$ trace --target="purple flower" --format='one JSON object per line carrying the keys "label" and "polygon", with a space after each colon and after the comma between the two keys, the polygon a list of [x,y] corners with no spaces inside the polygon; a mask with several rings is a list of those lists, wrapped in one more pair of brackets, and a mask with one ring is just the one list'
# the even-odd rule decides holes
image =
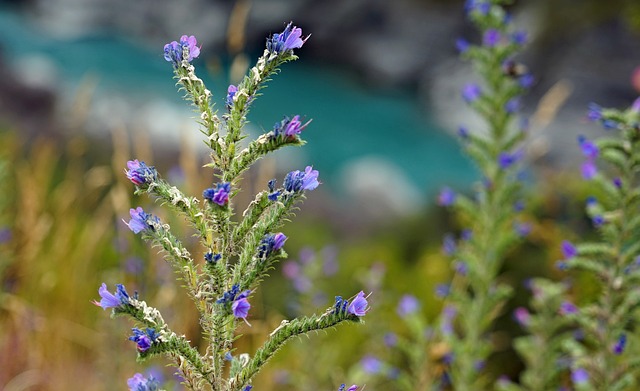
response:
{"label": "purple flower", "polygon": [[492,5],[485,0],[467,0],[464,8],[467,13],[472,13],[470,12],[476,11],[483,15],[487,15],[489,13],[491,6]]}
{"label": "purple flower", "polygon": [[462,96],[466,103],[471,103],[475,101],[481,96],[482,92],[481,88],[476,84],[471,83],[464,86],[462,92]]}
{"label": "purple flower", "polygon": [[505,152],[501,152],[498,157],[498,163],[501,169],[506,169],[518,162],[522,158],[523,152],[520,150],[513,153]]}
{"label": "purple flower", "polygon": [[442,322],[441,325],[441,330],[444,335],[451,335],[453,332],[453,319],[455,318],[457,311],[453,306],[448,305],[443,308]]}
{"label": "purple flower", "polygon": [[398,341],[398,337],[395,333],[391,332],[387,332],[383,337],[384,344],[388,347],[392,347],[396,346]]}
{"label": "purple flower", "polygon": [[127,384],[130,391],[155,391],[159,389],[159,384],[157,380],[151,375],[146,379],[141,373],[136,373],[133,377],[128,379]]}
{"label": "purple flower", "polygon": [[143,162],[141,162],[136,159],[135,160],[127,162],[127,166],[126,175],[129,180],[136,185],[140,186],[155,181],[157,178],[157,172],[154,167],[149,167]]}
{"label": "purple flower", "polygon": [[284,53],[290,50],[301,48],[309,37],[302,39],[302,29],[295,26],[292,27],[292,23],[289,23],[283,32],[274,34],[271,38],[267,40],[267,50],[279,54]]}
{"label": "purple flower", "polygon": [[577,368],[571,371],[571,379],[574,384],[586,384],[589,380],[589,375],[587,371],[585,369],[581,368]]}
{"label": "purple flower", "polygon": [[233,100],[238,90],[238,88],[234,85],[229,85],[226,99],[226,103],[227,107],[229,107],[233,106]]}
{"label": "purple flower", "polygon": [[143,231],[152,230],[153,226],[149,223],[156,222],[157,224],[158,220],[157,217],[146,213],[140,206],[135,209],[130,209],[130,214],[131,218],[129,222],[125,223],[129,228],[132,231],[137,234]]}
{"label": "purple flower", "polygon": [[578,308],[572,303],[568,301],[563,301],[560,306],[560,311],[559,309],[560,314],[565,316],[568,315],[577,314],[578,312]]}
{"label": "purple flower", "polygon": [[622,187],[622,182],[621,178],[617,177],[613,179],[613,183],[616,188],[621,189]]}
{"label": "purple flower", "polygon": [[208,188],[203,191],[203,197],[208,200],[221,206],[226,205],[229,201],[229,196],[231,191],[229,181],[224,183],[218,183],[215,188]]}
{"label": "purple flower", "polygon": [[370,355],[366,355],[361,361],[361,365],[365,373],[372,374],[376,374],[381,372],[383,364],[379,359]]}
{"label": "purple flower", "polygon": [[578,138],[578,142],[582,151],[583,155],[589,159],[593,159],[597,158],[599,153],[599,149],[597,145],[591,141],[585,138],[584,136],[580,135]]}
{"label": "purple flower", "polygon": [[456,242],[454,236],[451,234],[446,234],[443,239],[443,251],[445,254],[450,256],[454,254],[457,248]]}
{"label": "purple flower", "polygon": [[260,243],[258,250],[258,258],[265,258],[272,254],[273,252],[281,249],[288,237],[282,233],[278,233],[276,234],[268,234],[264,236]]}
{"label": "purple flower", "polygon": [[200,49],[197,45],[197,42],[195,36],[190,36],[184,35],[180,38],[180,42],[173,41],[164,46],[164,56],[165,60],[172,63],[175,68],[179,66],[183,59],[184,50],[188,48],[188,57],[186,58],[187,62],[191,62],[193,59],[198,57],[200,53]]}
{"label": "purple flower", "polygon": [[409,294],[404,294],[399,302],[396,310],[399,316],[403,318],[414,313],[418,311],[420,307],[420,303],[418,299],[414,296]]}
{"label": "purple flower", "polygon": [[597,174],[598,170],[596,165],[594,161],[590,159],[586,160],[581,166],[581,171],[582,177],[586,180],[590,180],[594,178]]}
{"label": "purple flower", "polygon": [[501,38],[501,34],[498,30],[494,29],[490,29],[486,30],[483,36],[483,44],[488,47],[492,47],[496,46],[499,42]]}
{"label": "purple flower", "polygon": [[588,114],[588,118],[590,121],[594,121],[594,122],[602,119],[602,108],[598,105],[594,103],[590,103],[588,106],[589,109]]}
{"label": "purple flower", "polygon": [[300,134],[302,131],[311,121],[309,121],[303,124],[301,123],[299,115],[296,115],[292,118],[285,116],[283,120],[275,124],[273,134],[277,137],[281,134],[288,138],[292,138]]}
{"label": "purple flower", "polygon": [[242,390],[245,391],[251,391],[253,387],[252,385],[248,385]]}
{"label": "purple flower", "polygon": [[319,186],[318,177],[319,174],[317,170],[313,170],[311,166],[307,166],[304,172],[297,170],[291,172],[286,175],[284,182],[284,187],[286,191],[291,192],[300,192],[304,190],[313,190]]}
{"label": "purple flower", "polygon": [[[358,387],[357,385],[353,385],[346,389],[346,391],[357,391]],[[345,391],[346,384],[341,384],[341,385],[338,390],[339,391]]]}
{"label": "purple flower", "polygon": [[504,108],[506,112],[512,114],[516,112],[517,112],[520,107],[520,99],[517,97],[515,97],[506,102]]}
{"label": "purple flower", "polygon": [[465,126],[460,126],[458,129],[458,136],[462,138],[463,139],[467,139],[469,136],[469,132],[468,128],[464,127]]}
{"label": "purple flower", "polygon": [[450,206],[454,204],[456,199],[456,194],[453,190],[448,187],[444,187],[441,191],[438,197],[438,204],[441,206]]}
{"label": "purple flower", "polygon": [[222,258],[222,255],[219,253],[213,253],[209,251],[210,252],[205,253],[204,256],[205,261],[210,264],[214,264]]}
{"label": "purple flower", "polygon": [[625,349],[627,339],[626,334],[622,333],[619,337],[616,343],[613,348],[613,352],[615,355],[619,355],[623,353]]}
{"label": "purple flower", "polygon": [[241,297],[233,302],[232,306],[232,310],[233,314],[236,318],[240,318],[245,319],[248,315],[249,310],[251,306],[246,297]]}
{"label": "purple flower", "polygon": [[526,308],[522,307],[519,307],[514,310],[514,315],[513,313],[514,318],[521,326],[525,326],[529,325],[531,318],[531,316],[529,312]]}
{"label": "purple flower", "polygon": [[447,284],[438,284],[435,289],[435,292],[438,297],[443,298],[449,295],[450,291],[450,286]]}
{"label": "purple flower", "polygon": [[514,228],[515,232],[521,237],[525,237],[529,235],[531,231],[532,227],[531,224],[527,223],[515,223]]}
{"label": "purple flower", "polygon": [[528,88],[532,87],[535,81],[535,77],[532,74],[528,73],[523,75],[518,79],[518,82],[522,88],[528,89]]}
{"label": "purple flower", "polygon": [[466,40],[462,38],[457,38],[456,41],[455,46],[456,44],[456,48],[460,53],[464,53],[467,52],[470,46],[469,42]]}
{"label": "purple flower", "polygon": [[570,242],[566,240],[562,242],[561,247],[562,252],[565,259],[570,259],[574,257],[578,254],[576,247]]}
{"label": "purple flower", "polygon": [[138,351],[143,353],[147,351],[156,341],[160,335],[152,328],[148,328],[144,331],[137,328],[132,328],[133,335],[129,337],[129,340],[135,342],[137,346]]}
{"label": "purple flower", "polygon": [[369,310],[368,303],[363,291],[360,291],[348,306],[347,311],[349,313],[361,317],[365,315]]}
{"label": "purple flower", "polygon": [[523,31],[517,31],[511,34],[511,41],[517,45],[523,45],[527,42],[528,38],[527,32]]}
{"label": "purple flower", "polygon": [[130,304],[130,298],[123,285],[121,284],[116,284],[116,290],[115,295],[109,292],[105,283],[102,284],[98,291],[101,298],[100,302],[93,301],[94,304],[101,307],[105,310],[108,308],[114,308]]}
{"label": "purple flower", "polygon": [[606,222],[603,216],[601,215],[594,215],[592,219],[592,224],[593,222],[594,226],[599,227],[601,226]]}
{"label": "purple flower", "polygon": [[454,264],[454,269],[456,272],[457,273],[463,276],[466,276],[468,272],[468,266],[466,262],[462,261],[456,261]]}

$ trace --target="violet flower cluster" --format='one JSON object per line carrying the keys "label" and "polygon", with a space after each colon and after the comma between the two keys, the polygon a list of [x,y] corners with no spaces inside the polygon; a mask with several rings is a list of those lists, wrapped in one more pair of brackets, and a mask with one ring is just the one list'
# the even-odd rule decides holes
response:
{"label": "violet flower cluster", "polygon": [[[202,200],[186,195],[163,179],[154,167],[137,160],[127,162],[126,176],[136,188],[136,194],[148,193],[190,222],[200,239],[202,255],[195,258],[171,232],[171,227],[158,217],[139,207],[130,209],[130,219],[124,222],[133,233],[161,249],[166,259],[175,270],[199,312],[203,339],[208,345],[202,350],[171,330],[157,310],[138,298],[137,293],[131,297],[120,283],[114,293],[110,292],[105,283],[99,288],[100,301],[93,302],[104,309],[111,309],[113,315],[127,315],[136,322],[129,340],[133,342],[140,361],[159,354],[168,357],[176,368],[186,388],[192,390],[235,391],[251,391],[253,378],[275,352],[293,337],[314,331],[330,328],[346,321],[360,322],[369,310],[367,298],[363,290],[347,301],[338,295],[334,304],[318,314],[284,321],[269,336],[265,343],[252,354],[236,354],[235,342],[239,337],[237,330],[251,316],[252,296],[277,262],[287,256],[284,247],[288,236],[278,230],[305,196],[320,185],[318,171],[309,166],[302,170],[294,170],[285,175],[282,187],[278,187],[275,179],[268,183],[265,190],[259,192],[238,219],[231,219],[237,213],[233,198],[239,191],[241,175],[260,158],[285,146],[299,146],[305,143],[300,136],[310,122],[302,122],[299,115],[284,118],[270,131],[249,142],[244,150],[239,145],[247,136],[243,131],[249,109],[256,99],[259,91],[284,63],[297,59],[294,50],[302,47],[309,37],[303,37],[301,29],[289,23],[283,32],[270,36],[262,55],[239,84],[228,86],[225,102],[225,112],[220,118],[215,111],[211,93],[197,75],[191,62],[201,54],[196,38],[186,35],[164,46],[164,57],[173,67],[175,78],[188,99],[200,113],[199,122],[211,152],[212,185],[202,191]],[[137,374],[128,381],[129,389],[139,391],[159,389],[155,378]],[[358,387],[354,385],[347,389],[353,391]]]}

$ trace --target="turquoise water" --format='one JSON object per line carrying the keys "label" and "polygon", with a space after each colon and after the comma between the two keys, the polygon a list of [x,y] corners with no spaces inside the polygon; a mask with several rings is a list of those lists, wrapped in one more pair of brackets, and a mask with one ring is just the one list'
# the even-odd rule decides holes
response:
{"label": "turquoise water", "polygon": [[[417,189],[431,193],[444,184],[462,185],[472,180],[476,175],[469,161],[461,152],[456,141],[433,123],[410,91],[387,91],[367,88],[348,72],[303,61],[287,64],[282,73],[263,91],[263,95],[253,106],[250,118],[251,122],[267,130],[284,115],[300,114],[314,120],[303,134],[308,143],[304,148],[306,164],[312,164],[321,171],[325,183],[336,185],[339,172],[345,165],[367,156],[382,158],[396,165]],[[48,58],[57,68],[66,83],[78,83],[87,73],[99,77],[101,90],[115,90],[132,95],[146,95],[159,96],[182,104],[170,75],[170,67],[162,57],[162,48],[152,50],[128,39],[108,34],[98,34],[81,39],[67,40],[54,38],[30,24],[23,16],[9,9],[0,9],[0,42],[6,59],[11,62],[23,56],[39,55]],[[224,98],[227,84],[225,75],[202,77],[221,103]],[[199,59],[196,64],[203,74],[203,61]]]}

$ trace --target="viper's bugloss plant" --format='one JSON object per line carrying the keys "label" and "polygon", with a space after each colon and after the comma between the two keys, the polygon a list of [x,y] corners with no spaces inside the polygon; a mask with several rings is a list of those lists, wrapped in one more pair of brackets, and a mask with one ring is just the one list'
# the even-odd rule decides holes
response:
{"label": "viper's bugloss plant", "polygon": [[587,200],[586,211],[599,235],[598,240],[574,243],[565,241],[561,247],[565,258],[561,263],[563,270],[577,270],[592,276],[592,281],[597,287],[597,295],[589,299],[579,299],[574,303],[566,301],[561,312],[566,318],[576,323],[580,338],[564,340],[564,347],[571,357],[571,378],[577,390],[620,390],[637,389],[640,360],[629,352],[628,345],[638,343],[633,334],[638,328],[640,301],[640,218],[638,214],[640,205],[640,98],[627,110],[604,109],[594,104],[590,105],[588,118],[599,123],[607,130],[606,136],[592,141],[580,136],[578,141],[589,169],[582,168],[584,179],[589,180],[595,195]]}
{"label": "viper's bugloss plant", "polygon": [[517,384],[505,378],[499,379],[496,385],[496,389],[504,391],[534,391],[561,390],[562,378],[569,371],[569,361],[567,355],[562,349],[563,341],[574,336],[571,328],[572,322],[564,316],[559,315],[565,311],[567,304],[566,299],[567,285],[542,278],[537,278],[527,282],[532,295],[530,306],[533,312],[524,307],[517,307],[513,313],[513,319],[525,330],[527,334],[514,340],[514,347],[523,360],[525,367]]}
{"label": "viper's bugloss plant", "polygon": [[462,90],[462,98],[486,122],[486,132],[474,131],[462,126],[459,135],[466,151],[476,163],[483,178],[476,188],[473,199],[447,188],[439,195],[439,204],[454,208],[465,227],[458,242],[451,236],[445,237],[444,251],[452,260],[455,275],[450,286],[439,290],[440,295],[447,296],[441,320],[441,337],[450,350],[448,371],[441,381],[441,386],[450,383],[456,391],[474,391],[484,389],[494,380],[485,375],[486,362],[493,349],[489,333],[505,302],[511,295],[512,287],[496,281],[507,252],[513,248],[528,231],[518,217],[521,201],[519,174],[525,133],[516,120],[521,96],[532,83],[532,78],[516,58],[526,40],[526,34],[515,30],[510,17],[502,6],[509,1],[499,0],[467,0],[466,15],[481,32],[481,43],[473,44],[463,39],[458,40],[456,45],[464,59],[470,60],[482,83],[469,83]]}
{"label": "viper's bugloss plant", "polygon": [[[255,65],[238,85],[229,86],[226,97],[226,112],[220,117],[215,113],[211,93],[197,76],[192,61],[200,55],[200,48],[195,37],[186,35],[164,46],[164,58],[172,64],[176,82],[199,113],[199,121],[206,144],[211,150],[212,187],[203,190],[203,200],[186,195],[160,177],[155,168],[137,160],[127,162],[126,176],[136,188],[136,194],[149,194],[181,215],[193,226],[204,250],[201,256],[193,257],[178,238],[172,234],[170,226],[140,207],[131,210],[127,225],[133,232],[160,249],[175,270],[198,310],[203,339],[209,344],[203,349],[196,349],[186,338],[172,331],[159,312],[135,295],[130,296],[122,285],[116,285],[115,293],[109,292],[105,283],[99,290],[101,300],[95,304],[112,310],[114,316],[125,315],[137,321],[129,340],[135,343],[139,360],[162,354],[170,358],[188,390],[250,391],[252,379],[275,352],[294,336],[332,327],[346,321],[359,322],[369,309],[367,295],[362,291],[349,300],[337,296],[333,305],[319,314],[283,321],[269,336],[266,342],[251,355],[235,353],[234,341],[240,337],[236,332],[241,320],[246,322],[251,310],[251,297],[274,264],[287,256],[283,248],[287,237],[278,230],[309,191],[319,186],[319,173],[311,167],[290,172],[284,179],[282,187],[277,188],[275,179],[269,182],[266,189],[257,194],[238,220],[231,219],[235,214],[234,196],[240,191],[240,176],[260,158],[282,147],[304,145],[301,134],[309,122],[303,123],[298,115],[287,117],[277,123],[272,130],[251,141],[242,150],[240,144],[247,136],[243,131],[247,114],[259,95],[259,91],[284,63],[298,59],[293,50],[301,48],[308,38],[302,36],[302,30],[289,23],[284,31],[269,38],[263,53]],[[138,374],[129,380],[129,388],[137,390],[156,390],[157,383]]]}

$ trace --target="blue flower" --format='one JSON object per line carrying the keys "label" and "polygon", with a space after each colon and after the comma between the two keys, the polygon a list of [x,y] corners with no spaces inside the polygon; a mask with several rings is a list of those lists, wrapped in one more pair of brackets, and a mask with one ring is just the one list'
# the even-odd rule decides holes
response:
{"label": "blue flower", "polygon": [[577,368],[571,371],[571,379],[574,384],[586,384],[589,380],[589,375],[587,371],[585,369],[581,368]]}
{"label": "blue flower", "polygon": [[365,373],[372,374],[376,374],[381,372],[383,364],[379,359],[371,355],[367,355],[362,359],[360,363]]}
{"label": "blue flower", "polygon": [[508,168],[518,162],[521,158],[523,154],[521,150],[513,153],[506,152],[504,151],[499,154],[498,159],[498,163],[500,168],[504,170]]}
{"label": "blue flower", "polygon": [[598,171],[597,167],[595,163],[592,159],[588,159],[588,160],[584,162],[581,166],[581,172],[582,176],[585,180],[589,180],[593,179],[596,175]]}
{"label": "blue flower", "polygon": [[137,328],[132,328],[133,335],[129,337],[129,340],[134,342],[137,344],[137,348],[139,352],[145,352],[158,340],[159,334],[152,328],[148,328],[144,331]]}
{"label": "blue flower", "polygon": [[368,303],[365,296],[363,291],[360,291],[348,306],[347,311],[349,313],[361,317],[365,315],[369,310]]}
{"label": "blue flower", "polygon": [[522,326],[526,326],[530,325],[531,315],[527,309],[523,307],[519,307],[514,310],[514,311],[513,315],[515,320]]}
{"label": "blue flower", "polygon": [[210,252],[208,252],[204,254],[204,258],[207,263],[213,264],[220,260],[222,257],[223,256],[219,253],[213,253],[209,251]]}
{"label": "blue flower", "polygon": [[125,224],[136,234],[137,234],[143,231],[154,230],[152,223],[159,223],[158,218],[150,214],[147,214],[140,206],[135,209],[130,209],[130,214],[131,218],[129,222]]}
{"label": "blue flower", "polygon": [[588,106],[589,109],[588,114],[588,119],[595,122],[602,119],[602,108],[598,105],[594,103],[590,103]]}
{"label": "blue flower", "polygon": [[616,343],[613,348],[613,352],[615,355],[619,355],[623,353],[625,349],[627,339],[626,334],[622,333],[619,337]]}
{"label": "blue flower", "polygon": [[475,101],[481,96],[482,92],[481,88],[476,84],[471,83],[464,86],[462,92],[462,96],[464,100],[468,103],[471,103]]}
{"label": "blue flower", "polygon": [[299,115],[296,115],[292,118],[285,116],[283,120],[275,124],[273,133],[276,138],[282,134],[288,138],[292,138],[300,134],[305,127],[311,122],[309,121],[304,124],[301,123]]}
{"label": "blue flower", "polygon": [[518,79],[518,82],[522,88],[528,89],[529,88],[534,85],[535,80],[534,76],[532,74],[528,73],[523,75]]}
{"label": "blue flower", "polygon": [[511,34],[511,41],[517,45],[523,45],[527,42],[528,38],[527,32],[523,31],[517,31]]}
{"label": "blue flower", "polygon": [[94,304],[100,306],[105,310],[108,308],[114,308],[130,304],[130,298],[123,285],[121,284],[116,284],[116,290],[115,295],[109,292],[105,283],[102,284],[98,291],[101,298],[100,302],[93,301]]}
{"label": "blue flower", "polygon": [[291,192],[300,192],[304,190],[313,190],[319,186],[318,177],[319,174],[317,170],[313,170],[311,166],[307,166],[304,172],[297,170],[288,173],[285,178],[284,183],[284,187],[286,191]]}
{"label": "blue flower", "polygon": [[233,104],[233,100],[238,90],[236,86],[234,85],[229,85],[228,87],[228,91],[226,99],[226,103],[227,107],[231,107]]}
{"label": "blue flower", "polygon": [[249,310],[251,306],[246,297],[241,297],[239,298],[233,302],[232,306],[232,310],[234,317],[239,318],[245,319],[248,315]]}
{"label": "blue flower", "polygon": [[578,253],[576,247],[570,242],[566,240],[562,242],[561,247],[562,252],[565,259],[570,259],[574,257],[579,254]]}
{"label": "blue flower", "polygon": [[515,97],[506,102],[504,108],[506,112],[512,114],[516,112],[517,112],[520,107],[520,99],[517,97]]}
{"label": "blue flower", "polygon": [[438,284],[435,289],[435,292],[438,297],[443,298],[449,295],[450,291],[450,286],[447,284]]}
{"label": "blue flower", "polygon": [[453,190],[448,187],[444,187],[441,191],[438,197],[438,204],[441,206],[450,206],[454,204],[456,199],[456,194]]}
{"label": "blue flower", "polygon": [[231,191],[229,181],[224,183],[218,183],[215,188],[208,188],[203,191],[203,197],[211,202],[215,203],[221,206],[226,205],[229,201],[229,196]]}
{"label": "blue flower", "polygon": [[272,254],[273,252],[281,249],[288,237],[282,233],[278,233],[276,234],[268,234],[263,237],[258,248],[258,258],[265,258]]}
{"label": "blue flower", "polygon": [[136,159],[135,160],[127,162],[127,166],[126,175],[129,180],[136,185],[140,186],[155,181],[157,178],[157,172],[154,167],[147,166],[144,162],[141,162]]}
{"label": "blue flower", "polygon": [[497,45],[500,41],[501,39],[501,32],[495,29],[489,29],[487,30],[486,30],[483,36],[483,44],[488,47],[493,47]]}
{"label": "blue flower", "polygon": [[159,389],[159,384],[157,380],[151,375],[146,379],[141,373],[136,373],[133,377],[128,379],[127,384],[130,391],[155,391]]}
{"label": "blue flower", "polygon": [[464,53],[467,52],[470,46],[469,42],[466,40],[462,38],[458,38],[456,41],[456,48],[460,53]]}
{"label": "blue flower", "polygon": [[180,38],[180,42],[173,41],[164,46],[164,56],[165,60],[172,63],[175,68],[179,66],[183,59],[184,50],[188,48],[188,57],[186,58],[187,62],[191,62],[193,59],[198,57],[200,53],[200,49],[197,45],[197,41],[195,36],[190,36],[184,35]]}
{"label": "blue flower", "polygon": [[578,142],[580,146],[582,152],[584,156],[590,159],[594,159],[598,157],[599,153],[599,149],[597,145],[591,141],[585,138],[584,136],[580,135],[578,138]]}
{"label": "blue flower", "polygon": [[563,301],[560,306],[560,307],[559,311],[561,315],[570,315],[577,314],[578,312],[578,308],[572,303],[568,301]]}
{"label": "blue flower", "polygon": [[390,347],[394,347],[397,345],[398,341],[398,337],[395,333],[391,332],[388,332],[384,334],[383,339],[385,346]]}
{"label": "blue flower", "polygon": [[302,29],[295,26],[292,27],[292,23],[289,23],[283,32],[274,34],[271,38],[267,40],[267,50],[274,53],[281,54],[294,49],[301,48],[309,37],[302,39]]}
{"label": "blue flower", "polygon": [[456,252],[457,247],[454,236],[451,234],[446,234],[443,239],[443,252],[447,255],[452,255]]}
{"label": "blue flower", "polygon": [[416,313],[420,307],[420,303],[418,299],[414,296],[409,294],[404,294],[399,302],[396,310],[399,316],[403,318],[409,315]]}

